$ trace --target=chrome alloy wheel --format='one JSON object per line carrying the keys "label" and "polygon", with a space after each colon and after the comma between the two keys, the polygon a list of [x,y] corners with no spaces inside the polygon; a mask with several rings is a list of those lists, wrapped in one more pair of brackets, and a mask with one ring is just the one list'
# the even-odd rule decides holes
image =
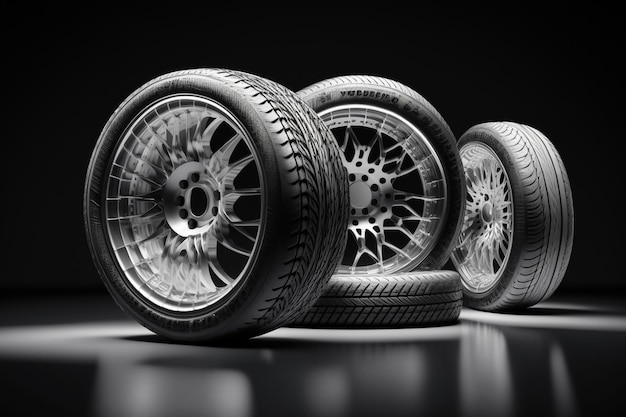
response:
{"label": "chrome alloy wheel", "polygon": [[382,108],[368,105],[350,104],[330,108],[318,113],[334,135],[341,149],[343,162],[349,174],[351,211],[347,247],[344,257],[337,270],[338,274],[378,274],[409,270],[426,258],[438,239],[443,227],[447,205],[447,185],[442,164],[437,154],[423,133],[410,122],[398,115]]}
{"label": "chrome alloy wheel", "polygon": [[264,212],[263,183],[256,154],[246,131],[228,110],[210,99],[189,95],[175,95],[158,101],[146,109],[131,123],[118,146],[107,180],[105,218],[109,241],[123,274],[134,290],[156,305],[169,311],[186,312],[200,310],[221,300],[238,285],[254,260]]}
{"label": "chrome alloy wheel", "polygon": [[457,246],[452,255],[452,260],[460,274],[464,285],[468,290],[478,293],[486,292],[495,286],[502,274],[510,255],[513,231],[513,199],[508,175],[501,161],[492,149],[479,142],[470,142],[459,149],[466,176],[467,196],[464,224]]}

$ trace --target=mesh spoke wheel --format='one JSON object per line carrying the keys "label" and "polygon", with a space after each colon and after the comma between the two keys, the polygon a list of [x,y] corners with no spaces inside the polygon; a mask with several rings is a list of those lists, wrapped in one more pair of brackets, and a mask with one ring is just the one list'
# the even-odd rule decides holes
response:
{"label": "mesh spoke wheel", "polygon": [[333,133],[342,151],[342,158],[349,174],[351,213],[347,246],[338,273],[384,273],[421,262],[428,254],[440,235],[446,210],[446,193],[448,188],[441,163],[436,153],[422,132],[405,119],[381,108],[365,105],[336,106],[319,114]]}
{"label": "mesh spoke wheel", "polygon": [[346,76],[325,80],[300,91],[299,95],[320,115],[333,134],[340,148],[343,162],[349,174],[350,215],[345,253],[335,273],[353,275],[384,274],[422,269],[439,269],[447,260],[460,229],[464,199],[464,178],[454,136],[445,122],[432,106],[415,91],[399,83],[385,78],[365,76]]}
{"label": "mesh spoke wheel", "polygon": [[453,262],[465,278],[464,282],[468,289],[474,292],[483,292],[492,288],[501,276],[510,255],[513,230],[513,202],[509,178],[501,161],[494,151],[479,142],[473,142],[463,147],[460,153],[466,174],[467,196],[465,220],[460,242],[453,253]]}
{"label": "mesh spoke wheel", "polygon": [[109,238],[117,259],[134,288],[157,305],[174,311],[189,311],[202,309],[220,300],[236,285],[255,255],[263,208],[262,189],[256,157],[251,151],[251,142],[245,131],[228,111],[215,102],[203,98],[183,95],[165,98],[138,116],[121,141],[108,176],[105,213]]}

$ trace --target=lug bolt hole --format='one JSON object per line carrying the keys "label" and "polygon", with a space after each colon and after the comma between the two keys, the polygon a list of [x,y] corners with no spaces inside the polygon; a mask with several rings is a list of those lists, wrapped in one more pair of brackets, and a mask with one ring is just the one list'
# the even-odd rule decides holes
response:
{"label": "lug bolt hole", "polygon": [[363,208],[362,210],[362,214],[366,215],[369,212],[367,208]]}
{"label": "lug bolt hole", "polygon": [[212,206],[212,215],[215,216],[218,214],[218,207],[214,206],[213,208]]}
{"label": "lug bolt hole", "polygon": [[370,217],[368,221],[369,221],[370,224],[374,224],[375,223],[375,219],[371,217]]}
{"label": "lug bolt hole", "polygon": [[352,223],[355,227],[356,226],[359,224],[358,220],[353,220]]}
{"label": "lug bolt hole", "polygon": [[372,184],[371,189],[373,191],[378,191],[379,188],[378,185],[374,184]]}
{"label": "lug bolt hole", "polygon": [[193,219],[191,219],[188,221],[188,225],[190,229],[193,229],[197,227],[197,221]]}
{"label": "lug bolt hole", "polygon": [[187,255],[187,251],[184,249],[180,251],[179,255],[182,257],[188,256]]}
{"label": "lug bolt hole", "polygon": [[385,207],[381,207],[381,212],[385,213],[386,211],[387,213],[387,208]]}
{"label": "lug bolt hole", "polygon": [[380,233],[380,229],[379,226],[374,226],[373,229],[374,230],[378,233]]}
{"label": "lug bolt hole", "polygon": [[370,168],[369,170],[368,168],[368,173],[372,174],[376,171],[372,168]]}
{"label": "lug bolt hole", "polygon": [[190,177],[191,181],[194,182],[198,182],[200,177],[199,173],[192,173]]}
{"label": "lug bolt hole", "polygon": [[182,219],[186,219],[188,216],[188,211],[186,209],[182,209],[179,211],[179,215]]}
{"label": "lug bolt hole", "polygon": [[356,214],[356,209],[352,208],[354,209],[351,209],[351,214],[354,215]]}
{"label": "lug bolt hole", "polygon": [[382,184],[386,183],[386,179],[385,178],[381,178],[380,181],[381,185]]}
{"label": "lug bolt hole", "polygon": [[371,203],[373,206],[377,206],[378,202],[376,199],[373,199],[371,202]]}
{"label": "lug bolt hole", "polygon": [[351,182],[355,181],[356,177],[354,174],[350,174],[349,177],[349,181],[353,181]]}
{"label": "lug bolt hole", "polygon": [[367,181],[368,179],[367,175],[364,175],[361,177],[363,181]]}
{"label": "lug bolt hole", "polygon": [[175,200],[176,205],[181,206],[183,206],[185,201],[183,196],[178,196]]}
{"label": "lug bolt hole", "polygon": [[362,162],[361,161],[357,161],[355,165],[358,167],[362,166]]}
{"label": "lug bolt hole", "polygon": [[179,183],[179,186],[183,189],[184,189],[188,188],[189,182],[185,180],[181,180]]}

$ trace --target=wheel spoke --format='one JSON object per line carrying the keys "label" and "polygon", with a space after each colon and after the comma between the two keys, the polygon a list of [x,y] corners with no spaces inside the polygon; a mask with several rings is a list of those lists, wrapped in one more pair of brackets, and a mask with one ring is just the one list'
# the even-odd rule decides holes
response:
{"label": "wheel spoke", "polygon": [[220,233],[216,227],[209,232],[203,240],[203,247],[207,256],[207,265],[212,274],[210,275],[217,277],[223,284],[227,285],[231,284],[235,281],[235,277],[231,277],[222,267],[218,255],[217,244],[222,237],[217,235]]}
{"label": "wheel spoke", "polygon": [[222,176],[217,178],[222,179],[227,184],[232,184],[234,180],[241,172],[244,169],[250,164],[254,162],[254,159],[252,155],[249,155],[242,158],[237,161],[232,163],[225,167]]}
{"label": "wheel spoke", "polygon": [[375,254],[367,247],[365,235],[366,231],[363,229],[357,229],[353,231],[357,245],[357,252],[352,263],[352,268],[357,267],[359,262],[364,255],[368,255],[377,262],[380,262],[380,258]]}
{"label": "wheel spoke", "polygon": [[411,173],[414,172],[419,169],[419,165],[413,162],[410,166],[402,168],[402,164],[403,166],[402,159],[398,164],[396,169],[394,173],[397,177],[401,177]]}
{"label": "wheel spoke", "polygon": [[128,157],[128,164],[136,166],[134,173],[141,170],[144,166],[148,167],[152,170],[154,177],[154,181],[159,184],[164,184],[168,177],[169,173],[162,165],[158,165],[144,157],[137,156],[129,152]]}
{"label": "wheel spoke", "polygon": [[396,254],[408,259],[411,257],[406,251],[391,243],[387,241],[385,241],[381,244],[389,249],[396,253]]}
{"label": "wheel spoke", "polygon": [[113,164],[113,168],[120,173],[130,178],[125,178],[121,176],[111,175],[111,177],[117,179],[121,181],[132,181],[132,179],[138,179],[142,181],[146,184],[152,187],[157,188],[161,188],[165,182],[159,182],[158,180],[146,175],[143,173],[131,170],[124,166],[116,164]]}
{"label": "wheel spoke", "polygon": [[[227,249],[241,255],[250,256],[251,252],[251,248],[245,247],[241,244],[238,244],[232,234],[230,224],[225,217],[220,216],[209,230],[208,239],[214,239]],[[239,229],[235,228],[235,230],[241,234],[243,234]],[[245,233],[244,237],[249,237]]]}
{"label": "wheel spoke", "polygon": [[243,140],[243,136],[239,133],[236,133],[213,154],[213,159],[216,159],[220,162],[221,166],[228,166],[230,162],[230,159],[234,151],[239,144]]}
{"label": "wheel spoke", "polygon": [[[234,209],[235,205],[239,200],[240,198],[255,197],[261,197],[261,191],[260,187],[252,187],[254,188],[249,188],[233,190],[228,190],[221,194],[221,203],[226,213],[234,213]],[[230,214],[229,217],[233,217]]]}
{"label": "wheel spoke", "polygon": [[[168,167],[172,170],[177,166],[180,165],[179,157],[174,150],[171,143],[154,129],[154,127],[144,122],[150,134],[150,139],[155,141],[154,149],[156,149],[160,156],[163,161],[169,161]],[[168,132],[167,127],[163,122],[166,133]]]}
{"label": "wheel spoke", "polygon": [[403,158],[406,154],[406,149],[405,147],[408,141],[408,137],[406,137],[397,141],[397,142],[383,150],[381,154],[381,156],[385,158],[386,162],[398,162],[396,161],[400,158],[386,158],[386,156],[390,153],[394,152],[396,149],[400,148],[402,149],[400,157]]}
{"label": "wheel spoke", "polygon": [[222,117],[206,117],[197,131],[195,138],[198,144],[197,150],[198,154],[198,160],[207,164],[213,155],[211,148],[211,140],[216,131],[225,121]]}
{"label": "wheel spoke", "polygon": [[155,229],[143,238],[141,235],[135,236],[134,240],[127,241],[126,239],[119,241],[114,239],[114,249],[117,250],[148,243],[151,243],[152,241],[159,240],[167,236],[170,232],[169,228],[167,228],[165,220],[161,220],[153,229]]}
{"label": "wheel spoke", "polygon": [[435,220],[439,220],[441,218],[437,216],[431,216],[425,217],[415,211],[415,209],[408,204],[404,202],[396,202],[391,205],[394,207],[401,207],[406,210],[411,214],[407,215],[401,216],[403,220],[413,220],[430,222]]}
{"label": "wheel spoke", "polygon": [[443,197],[426,196],[421,194],[412,193],[404,191],[400,192],[394,192],[394,200],[399,201],[405,201],[416,200],[428,202],[432,202],[445,200],[445,198]]}

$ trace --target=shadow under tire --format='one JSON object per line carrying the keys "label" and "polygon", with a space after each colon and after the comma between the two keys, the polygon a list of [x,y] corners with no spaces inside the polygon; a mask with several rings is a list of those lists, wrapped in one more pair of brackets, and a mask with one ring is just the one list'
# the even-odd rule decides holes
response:
{"label": "shadow under tire", "polygon": [[459,139],[459,148],[466,176],[467,196],[464,225],[451,259],[462,279],[465,305],[478,310],[501,311],[526,308],[550,297],[559,286],[565,274],[573,246],[574,214],[572,194],[568,176],[561,158],[555,147],[541,131],[527,125],[511,122],[490,122],[476,125],[467,130]]}
{"label": "shadow under tire", "polygon": [[334,275],[322,295],[308,311],[287,325],[291,327],[350,328],[383,328],[406,327],[424,327],[454,323],[459,317],[462,306],[462,289],[459,274],[455,271],[435,270],[379,275],[362,275],[358,276]]}
{"label": "shadow under tire", "polygon": [[305,310],[318,298],[343,253],[349,207],[346,176],[334,138],[319,117],[296,94],[275,82],[248,73],[221,69],[193,69],[163,75],[146,83],[128,96],[108,120],[94,148],[87,172],[84,193],[84,221],[88,244],[98,273],[117,304],[132,318],[159,335],[179,341],[198,342],[248,338],[275,329]]}

